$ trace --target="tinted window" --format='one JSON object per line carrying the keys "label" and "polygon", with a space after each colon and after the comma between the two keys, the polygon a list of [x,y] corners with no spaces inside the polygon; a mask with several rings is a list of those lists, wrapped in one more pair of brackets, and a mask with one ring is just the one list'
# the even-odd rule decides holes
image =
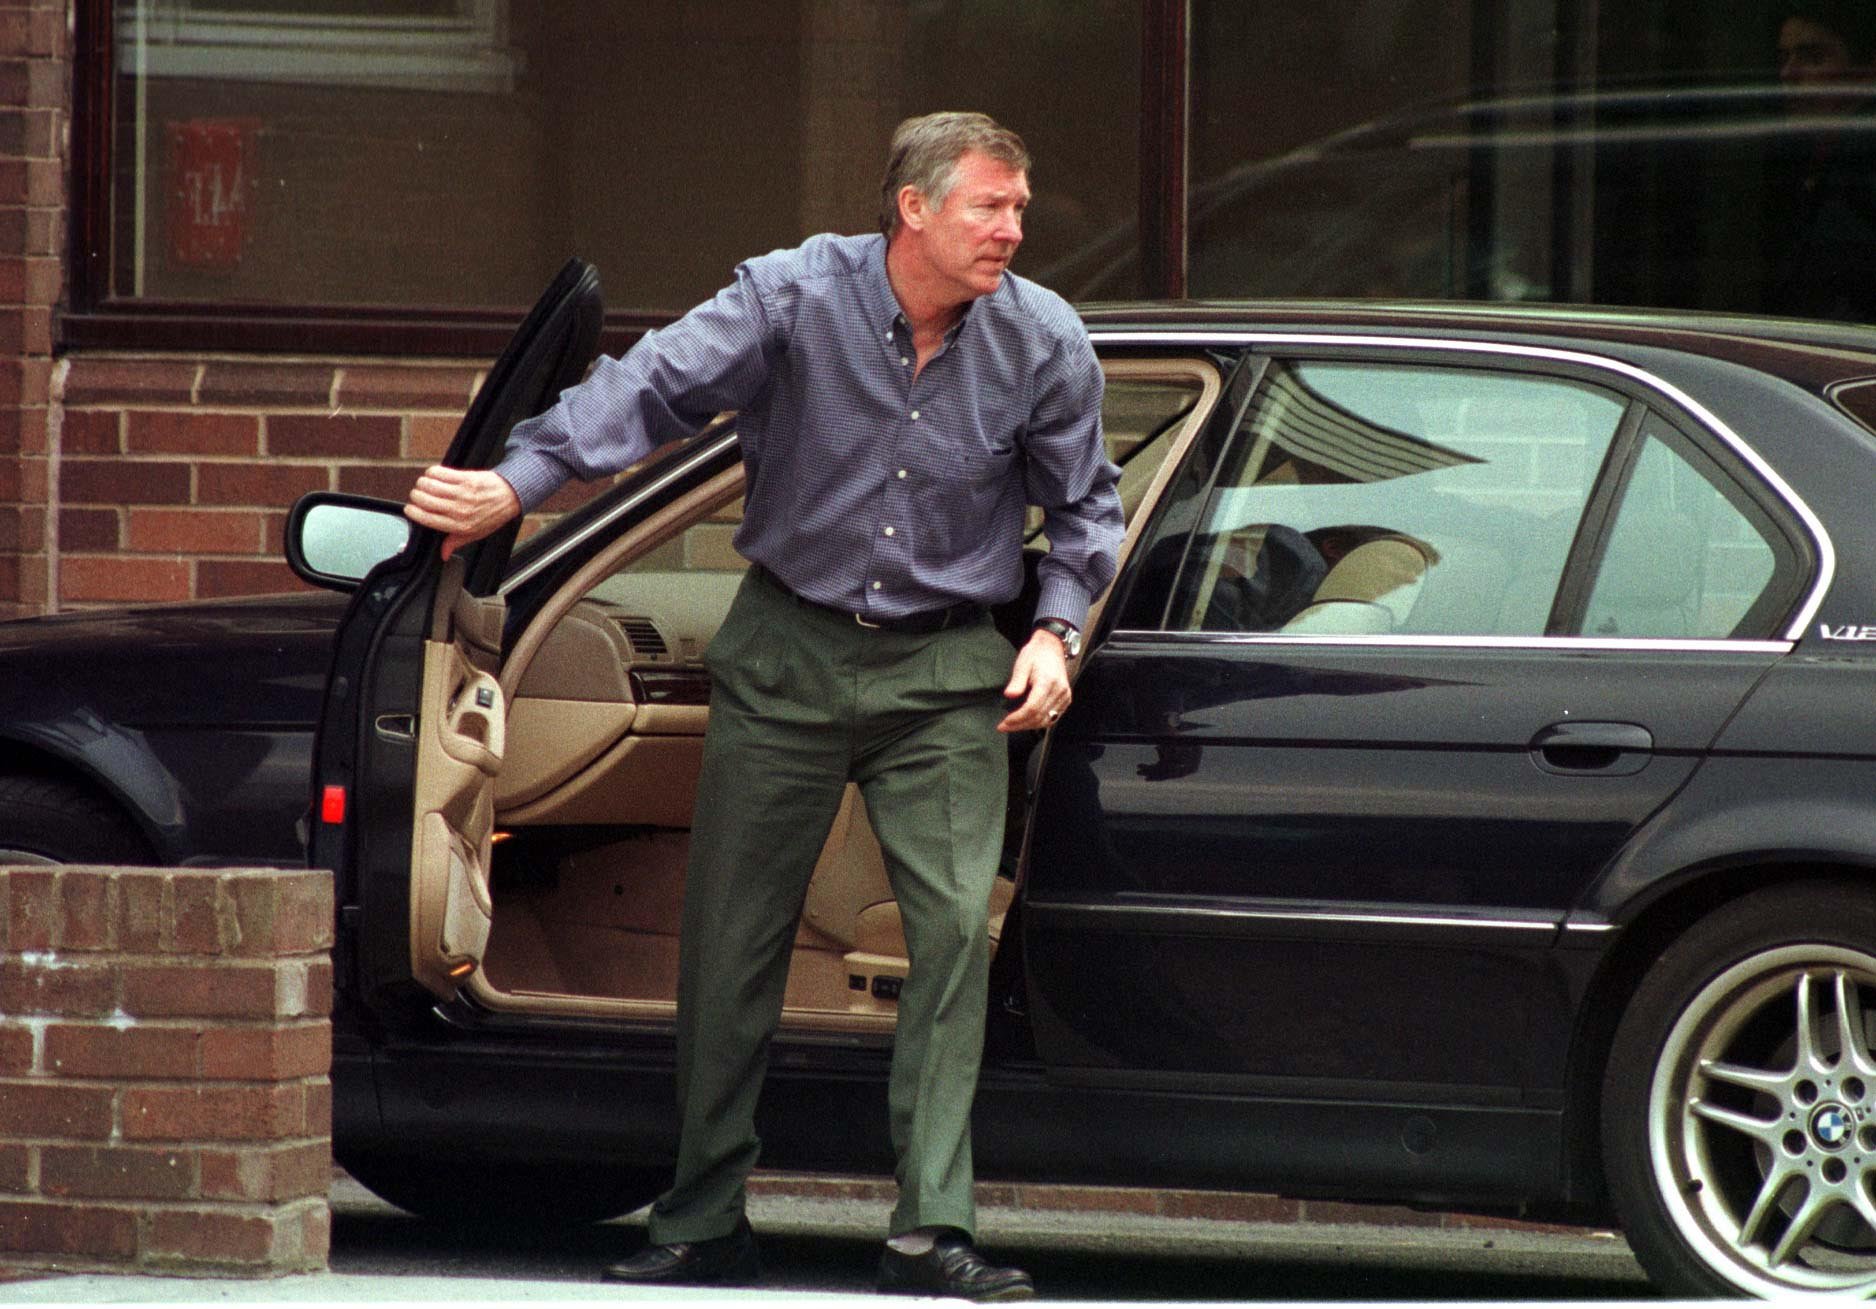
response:
{"label": "tinted window", "polygon": [[1754,502],[1675,430],[1651,416],[1644,430],[1644,440],[1621,499],[1588,601],[1582,628],[1585,635],[1666,638],[1716,638],[1766,635],[1783,610],[1795,563],[1782,535]]}
{"label": "tinted window", "polygon": [[1201,507],[1185,531],[1176,499],[1146,557],[1149,594],[1131,595],[1125,625],[1269,633],[1540,635],[1544,633],[1583,510],[1627,407],[1622,396],[1570,380],[1473,369],[1324,362],[1273,364],[1235,429],[1212,486],[1182,488]]}

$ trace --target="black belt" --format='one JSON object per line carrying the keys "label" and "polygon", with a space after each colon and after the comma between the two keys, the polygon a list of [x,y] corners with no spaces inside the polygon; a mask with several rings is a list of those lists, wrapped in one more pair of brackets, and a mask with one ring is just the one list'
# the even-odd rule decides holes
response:
{"label": "black belt", "polygon": [[961,602],[943,608],[927,610],[897,617],[877,618],[837,606],[824,604],[801,595],[790,588],[771,572],[759,565],[751,565],[760,576],[801,605],[849,618],[861,627],[903,634],[924,635],[975,622],[988,612],[986,605],[975,602]]}

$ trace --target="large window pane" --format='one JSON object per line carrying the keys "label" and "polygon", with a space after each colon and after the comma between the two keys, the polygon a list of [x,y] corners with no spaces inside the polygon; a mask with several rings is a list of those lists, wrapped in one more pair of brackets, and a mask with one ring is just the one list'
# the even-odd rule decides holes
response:
{"label": "large window pane", "polygon": [[1869,321],[1876,310],[1876,6],[1836,5],[1846,43],[1829,85],[1801,81],[1781,46],[1792,46],[1787,5],[1774,0],[1632,0],[1350,0],[1325,21],[1319,5],[1194,2],[1190,290],[1199,295],[1405,297],[1572,302],[1774,312]]}
{"label": "large window pane", "polygon": [[1139,6],[1124,0],[1010,6],[981,0],[715,0],[709,4],[653,0],[145,0],[116,8],[110,295],[136,300],[297,305],[494,306],[526,304],[569,254],[598,264],[614,308],[681,311],[724,284],[737,260],[823,230],[874,231],[885,142],[901,117],[938,108],[981,107],[1024,134],[1036,158],[1028,241],[1017,270],[1033,270],[1131,216],[1137,204]]}

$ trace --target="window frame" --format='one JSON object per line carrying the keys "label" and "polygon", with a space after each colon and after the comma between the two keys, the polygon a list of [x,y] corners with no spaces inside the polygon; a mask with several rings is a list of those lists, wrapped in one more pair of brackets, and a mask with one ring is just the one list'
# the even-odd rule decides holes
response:
{"label": "window frame", "polygon": [[151,73],[218,81],[245,74],[232,71],[224,56],[232,51],[263,55],[275,65],[275,80],[303,84],[505,92],[513,88],[518,63],[503,45],[506,0],[458,0],[459,15],[447,18],[375,13],[310,17],[243,8],[239,0],[223,8],[203,7],[206,0],[141,0],[154,11],[145,17]]}
{"label": "window frame", "polygon": [[[502,351],[526,305],[508,311],[451,307],[172,301],[110,295],[115,0],[73,0],[71,176],[67,255],[68,305],[55,324],[57,348],[407,356],[492,357]],[[1141,9],[1140,83],[1143,109],[1139,138],[1139,251],[1146,298],[1177,298],[1184,295],[1189,66],[1186,0],[1136,0]],[[627,307],[608,310],[600,347],[608,353],[622,352],[649,330],[672,322],[673,313]]]}

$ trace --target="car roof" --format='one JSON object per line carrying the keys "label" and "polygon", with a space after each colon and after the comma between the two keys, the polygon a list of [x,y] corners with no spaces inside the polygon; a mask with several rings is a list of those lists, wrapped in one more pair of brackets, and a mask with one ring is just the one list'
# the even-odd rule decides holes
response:
{"label": "car roof", "polygon": [[1841,382],[1876,376],[1876,327],[1712,312],[1492,302],[1432,302],[1299,300],[1185,301],[1089,303],[1077,307],[1091,332],[1286,332],[1333,329],[1358,333],[1507,340],[1598,341],[1614,346],[1639,346],[1684,351],[1737,363],[1783,378],[1820,393]]}

